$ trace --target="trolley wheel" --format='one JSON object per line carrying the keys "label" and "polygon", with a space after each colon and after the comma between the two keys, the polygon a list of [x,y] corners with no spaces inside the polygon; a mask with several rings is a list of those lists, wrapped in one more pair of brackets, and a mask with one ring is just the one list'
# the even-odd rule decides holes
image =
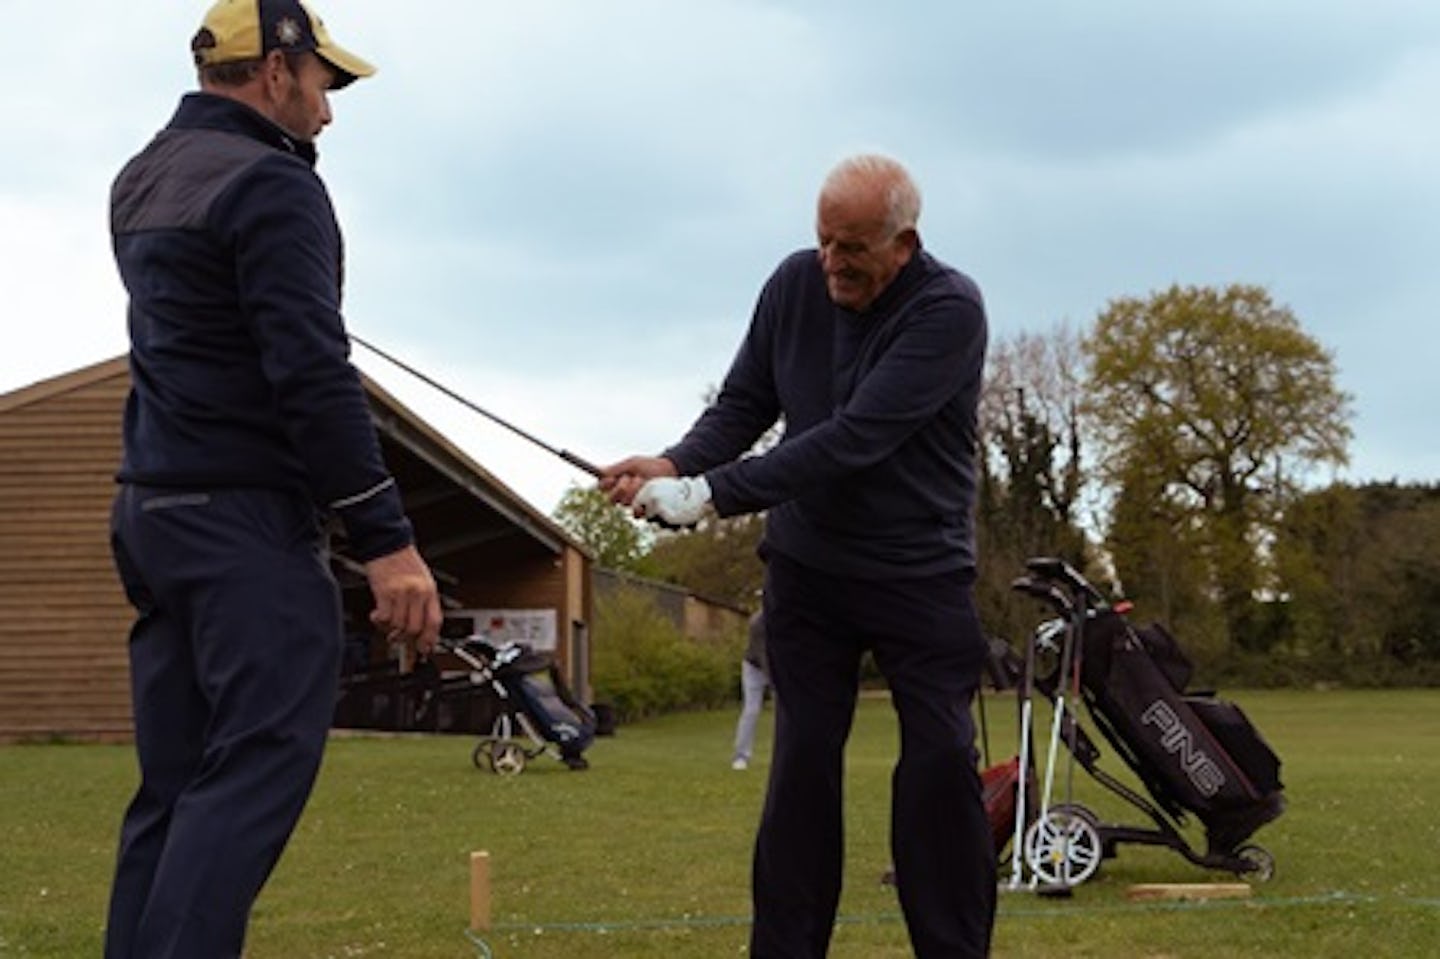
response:
{"label": "trolley wheel", "polygon": [[1023,839],[1025,858],[1036,878],[1046,885],[1070,887],[1081,884],[1096,873],[1104,856],[1098,818],[1081,804],[1060,804],[1049,809],[1043,818],[1038,819],[1029,826]]}
{"label": "trolley wheel", "polygon": [[491,770],[497,775],[506,776],[518,775],[524,770],[527,760],[526,752],[518,743],[511,741],[501,741],[493,743],[488,757]]}
{"label": "trolley wheel", "polygon": [[1259,882],[1268,882],[1273,878],[1275,871],[1275,861],[1273,855],[1263,847],[1253,844],[1248,844],[1238,848],[1234,854],[1243,864],[1237,874],[1242,878]]}
{"label": "trolley wheel", "polygon": [[492,741],[487,738],[483,738],[478,741],[471,754],[472,762],[477,769],[485,769],[489,767],[491,763],[491,749]]}

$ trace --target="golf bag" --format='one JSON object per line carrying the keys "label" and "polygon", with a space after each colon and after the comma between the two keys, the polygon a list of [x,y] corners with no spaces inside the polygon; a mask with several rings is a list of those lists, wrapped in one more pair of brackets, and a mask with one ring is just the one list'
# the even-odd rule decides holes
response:
{"label": "golf bag", "polygon": [[1211,852],[1230,853],[1281,809],[1280,761],[1239,707],[1208,692],[1192,693],[1187,689],[1192,667],[1174,639],[1159,623],[1133,630],[1117,610],[1098,610],[1084,629],[1081,687],[1097,727],[1126,760],[1158,802],[1172,816],[1189,810],[1205,825]]}
{"label": "golf bag", "polygon": [[[1023,852],[1016,846],[1011,884],[1019,885],[1022,854],[1036,883],[1063,890],[1086,880],[1123,842],[1171,847],[1195,864],[1265,881],[1273,875],[1274,859],[1267,850],[1245,841],[1284,810],[1279,760],[1239,707],[1208,692],[1189,690],[1192,666],[1173,637],[1158,623],[1137,630],[1126,621],[1127,604],[1112,605],[1072,567],[1057,558],[1036,558],[1027,563],[1029,574],[1014,581],[1013,588],[1046,602],[1057,617],[1042,623],[1026,646],[1026,688],[1042,693],[1054,706],[1048,761],[1035,809],[1025,802],[1017,812],[1016,835],[1024,831]],[[1068,771],[1076,762],[1102,786],[1149,816],[1154,827],[1105,823],[1090,809],[1072,800]],[[1097,730],[1142,782],[1149,798],[1099,768],[1100,748],[1078,723],[1077,703],[1083,701]],[[1205,826],[1206,849],[1202,854],[1186,840],[1180,829],[1192,814]],[[1067,768],[1065,801],[1052,804],[1058,749],[1063,744]],[[1022,755],[1027,753],[1029,704],[1022,699]],[[1052,670],[1036,667],[1042,651],[1059,662]]]}

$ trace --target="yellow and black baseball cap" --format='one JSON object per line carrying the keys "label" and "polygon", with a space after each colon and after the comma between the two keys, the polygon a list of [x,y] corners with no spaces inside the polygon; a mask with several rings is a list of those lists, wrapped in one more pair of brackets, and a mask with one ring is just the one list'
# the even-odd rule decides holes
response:
{"label": "yellow and black baseball cap", "polygon": [[204,67],[233,62],[262,59],[273,50],[296,53],[313,52],[338,72],[332,89],[338,89],[361,77],[369,77],[377,71],[373,65],[336,44],[329,36],[320,18],[299,0],[218,0],[209,10],[191,44],[196,67]]}

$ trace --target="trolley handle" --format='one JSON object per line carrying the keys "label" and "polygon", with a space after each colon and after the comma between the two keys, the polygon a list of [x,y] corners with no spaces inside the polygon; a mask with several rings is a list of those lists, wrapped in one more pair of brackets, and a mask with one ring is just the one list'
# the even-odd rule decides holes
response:
{"label": "trolley handle", "polygon": [[[475,669],[491,669],[510,664],[521,656],[524,650],[519,644],[512,642],[503,643],[497,647],[480,635],[472,635],[460,640],[441,637],[438,643],[441,649],[453,654]],[[473,643],[481,647],[479,654],[466,648]]]}
{"label": "trolley handle", "polygon": [[1108,605],[1106,597],[1066,561],[1057,557],[1034,557],[1026,561],[1026,567],[1032,572],[1049,580],[1063,582],[1076,592],[1101,607]]}
{"label": "trolley handle", "polygon": [[1011,588],[1016,591],[1021,592],[1038,599],[1049,602],[1059,612],[1068,617],[1072,616],[1074,611],[1073,605],[1065,594],[1052,583],[1040,580],[1030,576],[1023,576],[1012,581]]}

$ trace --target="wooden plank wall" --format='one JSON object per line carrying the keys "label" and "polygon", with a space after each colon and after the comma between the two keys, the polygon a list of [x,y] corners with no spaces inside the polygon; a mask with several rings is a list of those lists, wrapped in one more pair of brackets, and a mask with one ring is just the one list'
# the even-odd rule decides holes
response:
{"label": "wooden plank wall", "polygon": [[[108,540],[109,511],[115,490],[113,477],[121,456],[121,419],[130,381],[124,362],[111,362],[9,396],[0,414],[0,742],[49,739],[122,740],[132,736],[127,643],[132,614],[114,571]],[[562,635],[568,636],[571,620],[589,621],[588,564],[580,554],[560,558],[532,542],[473,559],[459,570],[476,594],[462,596],[468,605],[503,607],[556,607]],[[561,642],[562,659],[569,644]]]}
{"label": "wooden plank wall", "polygon": [[0,415],[0,741],[53,738],[116,739],[130,736],[131,721],[126,643],[132,616],[111,562],[108,539],[109,510],[114,491],[113,476],[120,459],[120,424],[128,380],[122,368],[117,375],[38,399]]}
{"label": "wooden plank wall", "polygon": [[744,634],[748,626],[748,616],[739,610],[709,602],[694,596],[687,596],[685,603],[684,633],[689,637],[706,640],[713,640],[728,634]]}

